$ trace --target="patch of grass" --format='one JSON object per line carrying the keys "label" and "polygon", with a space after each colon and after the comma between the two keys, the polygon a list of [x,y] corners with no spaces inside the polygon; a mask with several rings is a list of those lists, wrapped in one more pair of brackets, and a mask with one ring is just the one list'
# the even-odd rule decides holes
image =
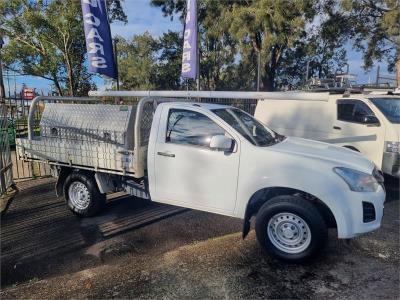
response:
{"label": "patch of grass", "polygon": [[29,278],[28,284],[31,284],[35,283],[39,281],[39,278],[38,277],[34,277],[30,279]]}

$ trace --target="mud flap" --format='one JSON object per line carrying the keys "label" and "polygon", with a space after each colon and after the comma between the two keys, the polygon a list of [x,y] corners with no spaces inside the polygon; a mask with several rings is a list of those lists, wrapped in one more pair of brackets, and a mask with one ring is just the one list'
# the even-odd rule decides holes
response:
{"label": "mud flap", "polygon": [[70,168],[62,167],[59,172],[58,175],[56,185],[55,187],[56,191],[56,196],[59,197],[63,197],[64,195],[64,193],[63,188],[65,180],[69,174],[74,170]]}
{"label": "mud flap", "polygon": [[251,227],[251,223],[250,221],[251,217],[251,213],[249,213],[249,207],[247,207],[246,210],[243,224],[242,237],[244,240],[246,236],[247,236],[249,232]]}

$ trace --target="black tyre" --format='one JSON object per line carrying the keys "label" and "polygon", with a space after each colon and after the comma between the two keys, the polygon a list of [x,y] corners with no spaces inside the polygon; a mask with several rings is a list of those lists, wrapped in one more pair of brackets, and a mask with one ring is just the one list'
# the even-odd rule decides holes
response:
{"label": "black tyre", "polygon": [[323,218],[317,209],[309,202],[300,197],[294,196],[277,196],[265,203],[260,209],[257,215],[255,228],[257,238],[262,247],[271,255],[279,259],[292,262],[302,262],[316,255],[325,246],[327,239],[327,227]]}
{"label": "black tyre", "polygon": [[67,204],[71,211],[75,214],[81,217],[89,217],[94,215],[100,211],[104,207],[106,200],[105,194],[101,194],[98,189],[94,176],[91,176],[90,174],[78,172],[72,172],[66,179],[64,185],[64,193]]}

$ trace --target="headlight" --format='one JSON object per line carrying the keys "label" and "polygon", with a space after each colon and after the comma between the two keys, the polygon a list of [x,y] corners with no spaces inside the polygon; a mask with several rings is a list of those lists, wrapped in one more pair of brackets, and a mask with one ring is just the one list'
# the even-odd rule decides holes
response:
{"label": "headlight", "polygon": [[373,175],[372,175],[355,170],[347,168],[341,167],[337,167],[333,169],[335,173],[339,175],[348,185],[352,191],[361,192],[374,192],[378,190],[379,184]]}
{"label": "headlight", "polygon": [[386,152],[393,152],[397,153],[400,152],[400,142],[388,141],[386,143]]}

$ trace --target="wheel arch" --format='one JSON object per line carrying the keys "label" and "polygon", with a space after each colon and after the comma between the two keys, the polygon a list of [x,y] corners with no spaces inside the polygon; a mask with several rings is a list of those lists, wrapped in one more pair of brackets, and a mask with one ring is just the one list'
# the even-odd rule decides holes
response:
{"label": "wheel arch", "polygon": [[298,189],[285,187],[270,187],[261,189],[257,191],[252,195],[247,204],[244,218],[242,235],[243,239],[246,237],[250,230],[250,221],[252,216],[256,215],[259,210],[263,204],[275,197],[285,195],[299,196],[313,204],[318,210],[321,214],[328,227],[334,228],[338,227],[337,226],[336,220],[330,208],[321,200],[317,197],[311,194],[304,191]]}
{"label": "wheel arch", "polygon": [[56,184],[56,196],[59,197],[63,197],[64,195],[64,185],[65,181],[71,173],[75,172],[78,173],[83,173],[90,176],[92,175],[94,176],[93,172],[90,172],[90,171],[73,168],[67,167],[61,167],[59,172]]}
{"label": "wheel arch", "polygon": [[359,152],[360,154],[360,150],[355,147],[351,145],[344,145],[343,147],[348,149],[351,150],[356,151],[354,152]]}

